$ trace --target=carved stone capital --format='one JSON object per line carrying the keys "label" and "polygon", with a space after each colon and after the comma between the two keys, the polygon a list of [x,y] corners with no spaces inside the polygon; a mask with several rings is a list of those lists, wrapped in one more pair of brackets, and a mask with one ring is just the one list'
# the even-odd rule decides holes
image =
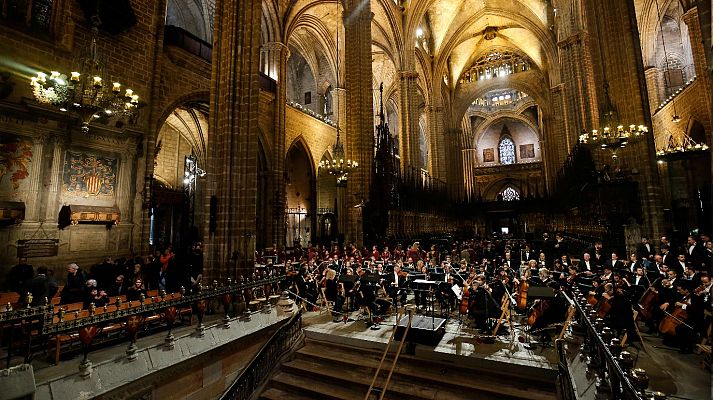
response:
{"label": "carved stone capital", "polygon": [[262,50],[268,52],[274,52],[278,54],[284,51],[287,58],[289,58],[290,54],[289,47],[285,44],[281,42],[277,41],[269,42],[262,45]]}

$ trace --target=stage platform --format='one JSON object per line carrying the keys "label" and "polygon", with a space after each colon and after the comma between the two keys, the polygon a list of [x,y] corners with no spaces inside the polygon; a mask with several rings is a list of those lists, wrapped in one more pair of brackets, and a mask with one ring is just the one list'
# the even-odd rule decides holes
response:
{"label": "stage platform", "polygon": [[[429,360],[459,364],[464,364],[472,368],[483,369],[496,368],[500,371],[513,371],[513,377],[525,375],[551,381],[557,375],[557,356],[554,347],[544,347],[539,345],[532,349],[519,341],[519,337],[526,338],[525,326],[515,325],[514,341],[510,342],[510,335],[499,335],[492,344],[483,343],[480,332],[467,326],[465,322],[460,323],[458,319],[443,320],[444,335],[435,346],[407,342],[402,353]],[[383,351],[390,338],[397,316],[393,313],[383,321],[378,330],[373,330],[362,320],[334,323],[330,314],[324,313],[308,312],[303,315],[303,327],[307,337],[314,340],[329,342],[367,349]],[[400,343],[396,341],[390,347],[390,351],[395,351]],[[352,318],[357,317],[357,313],[353,312]],[[423,320],[431,321],[429,316]]]}

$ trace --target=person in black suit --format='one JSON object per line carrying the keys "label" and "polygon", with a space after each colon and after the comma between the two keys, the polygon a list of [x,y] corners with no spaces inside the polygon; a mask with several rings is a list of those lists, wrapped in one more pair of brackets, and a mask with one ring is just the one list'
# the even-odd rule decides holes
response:
{"label": "person in black suit", "polygon": [[585,252],[590,254],[591,259],[595,266],[601,267],[605,265],[606,259],[605,252],[602,245],[602,241],[596,241],[592,247],[588,248]]}
{"label": "person in black suit", "polygon": [[526,244],[524,249],[522,250],[521,255],[521,262],[523,261],[526,263],[531,260],[537,260],[538,255],[536,251],[533,250],[530,244]]}
{"label": "person in black suit", "polygon": [[632,296],[632,300],[637,301],[641,296],[648,288],[650,286],[650,282],[642,266],[636,268],[633,276],[629,282],[630,284],[630,291]]}
{"label": "person in black suit", "polygon": [[28,283],[33,279],[34,271],[33,266],[27,263],[27,258],[20,258],[19,263],[11,268],[8,274],[8,282],[11,290],[15,291],[17,293],[22,297],[26,295],[26,288]]}
{"label": "person in black suit", "polygon": [[662,258],[661,263],[668,266],[672,266],[676,259],[677,258],[675,254],[671,251],[669,246],[667,245],[662,245],[660,249]]}
{"label": "person in black suit", "polygon": [[58,288],[57,282],[49,277],[48,276],[48,271],[46,267],[40,266],[37,271],[37,275],[26,284],[26,292],[32,293],[32,301],[29,306],[35,307],[44,304],[45,297],[49,302],[57,292]]}
{"label": "person in black suit", "polygon": [[699,244],[697,242],[694,236],[689,235],[687,240],[686,253],[686,260],[692,264],[695,269],[699,271],[705,269],[704,261],[706,257],[706,250]]}
{"label": "person in black suit", "polygon": [[636,255],[639,260],[645,260],[643,259],[652,260],[654,255],[655,254],[654,250],[653,245],[649,243],[648,237],[642,237],[641,243],[637,244],[636,249]]}
{"label": "person in black suit", "polygon": [[387,291],[389,295],[393,301],[394,307],[397,307],[400,302],[402,305],[406,303],[406,292],[405,287],[406,283],[406,279],[401,273],[401,269],[399,265],[394,265],[393,270],[386,278],[385,283],[387,286]]}
{"label": "person in black suit", "polygon": [[599,267],[595,265],[591,258],[590,253],[586,252],[583,255],[578,268],[581,272],[587,275],[593,275],[599,273]]}
{"label": "person in black suit", "polygon": [[605,266],[609,266],[612,271],[616,271],[620,270],[624,268],[624,265],[621,260],[618,259],[618,256],[616,252],[612,252],[611,254],[611,258],[605,262]]}

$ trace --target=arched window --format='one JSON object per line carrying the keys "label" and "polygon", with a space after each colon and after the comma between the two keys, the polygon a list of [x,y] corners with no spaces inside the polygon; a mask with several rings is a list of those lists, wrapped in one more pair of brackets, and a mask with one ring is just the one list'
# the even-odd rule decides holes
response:
{"label": "arched window", "polygon": [[506,188],[500,193],[500,197],[505,201],[516,201],[520,199],[520,196],[518,191],[509,185],[507,188]]}
{"label": "arched window", "polygon": [[516,162],[515,151],[515,146],[511,138],[507,136],[501,138],[499,145],[499,156],[501,164],[513,164]]}

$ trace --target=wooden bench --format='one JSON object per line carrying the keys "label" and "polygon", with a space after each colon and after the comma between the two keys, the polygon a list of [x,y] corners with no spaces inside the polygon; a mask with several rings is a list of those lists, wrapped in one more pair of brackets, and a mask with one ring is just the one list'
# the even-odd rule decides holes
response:
{"label": "wooden bench", "polygon": [[0,293],[0,310],[4,312],[8,303],[14,308],[20,307],[20,295],[15,292],[7,292],[3,293]]}

